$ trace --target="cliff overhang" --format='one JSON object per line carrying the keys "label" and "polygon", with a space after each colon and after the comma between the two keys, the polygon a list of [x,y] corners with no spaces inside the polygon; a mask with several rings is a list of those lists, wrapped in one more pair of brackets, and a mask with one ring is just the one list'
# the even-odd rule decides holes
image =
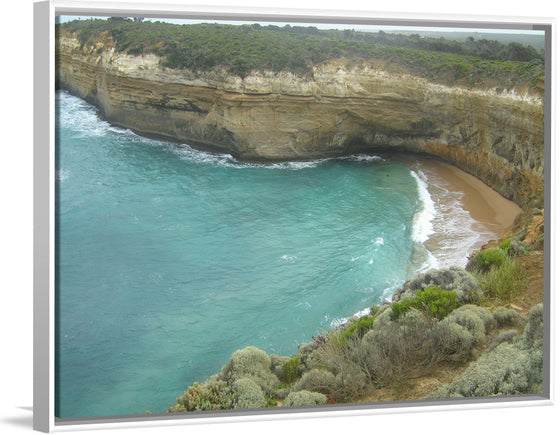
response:
{"label": "cliff overhang", "polygon": [[432,83],[422,77],[388,72],[381,63],[373,60],[349,68],[344,60],[337,59],[314,66],[312,77],[301,77],[289,72],[254,71],[242,78],[217,69],[200,73],[163,67],[160,57],[153,54],[135,56],[116,51],[110,40],[101,40],[95,45],[81,45],[72,34],[64,33],[57,38],[56,86],[68,90],[94,104],[108,121],[146,136],[162,138],[207,150],[228,153],[243,161],[269,161],[306,160],[352,154],[358,152],[421,153],[442,159],[477,177],[504,196],[523,207],[531,197],[542,194],[544,178],[544,107],[542,97],[488,89],[469,89]]}

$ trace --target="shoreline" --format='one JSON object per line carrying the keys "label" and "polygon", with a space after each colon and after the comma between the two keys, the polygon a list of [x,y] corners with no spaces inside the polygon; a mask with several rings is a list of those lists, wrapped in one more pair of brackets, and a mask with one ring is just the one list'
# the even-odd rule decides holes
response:
{"label": "shoreline", "polygon": [[419,160],[422,170],[436,173],[446,180],[450,188],[454,188],[464,193],[463,202],[465,208],[471,215],[476,220],[480,222],[486,222],[500,229],[502,234],[512,224],[517,216],[522,210],[519,206],[512,201],[505,198],[497,192],[477,178],[448,163],[434,159],[423,158]]}
{"label": "shoreline", "polygon": [[[425,174],[432,199],[434,199],[434,189],[444,189],[459,196],[458,202],[463,210],[469,215],[472,221],[472,231],[479,236],[469,247],[466,257],[470,256],[492,240],[498,240],[513,224],[516,217],[523,211],[518,205],[502,196],[490,187],[475,177],[448,163],[434,159],[421,157],[417,159],[417,168]],[[441,233],[435,231],[424,244],[432,254],[444,245],[451,242],[453,235],[445,232]],[[442,217],[447,218],[444,213]]]}

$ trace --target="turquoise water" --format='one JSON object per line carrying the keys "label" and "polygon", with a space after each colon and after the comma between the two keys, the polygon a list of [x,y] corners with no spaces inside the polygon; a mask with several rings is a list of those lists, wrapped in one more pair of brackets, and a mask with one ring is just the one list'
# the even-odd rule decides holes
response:
{"label": "turquoise water", "polygon": [[188,386],[218,371],[234,351],[250,344],[279,355],[295,354],[298,344],[309,341],[311,336],[334,327],[352,314],[390,298],[394,289],[417,271],[438,262],[421,244],[433,232],[438,211],[419,172],[413,171],[407,166],[373,156],[264,165],[239,163],[226,155],[212,155],[181,146],[143,138],[105,123],[87,103],[65,93],[57,93],[57,272],[56,415],[63,418],[137,414],[165,411]]}

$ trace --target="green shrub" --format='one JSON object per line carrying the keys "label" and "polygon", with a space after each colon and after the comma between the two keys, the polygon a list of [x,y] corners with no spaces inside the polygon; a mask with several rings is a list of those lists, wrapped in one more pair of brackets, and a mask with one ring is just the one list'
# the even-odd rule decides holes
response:
{"label": "green shrub", "polygon": [[459,315],[463,313],[471,313],[475,315],[481,319],[483,323],[486,335],[497,327],[497,323],[492,312],[488,309],[477,305],[469,304],[470,305],[465,305],[457,309],[452,313],[455,315]]}
{"label": "green shrub", "polygon": [[328,341],[329,337],[329,333],[325,333],[312,337],[312,341],[307,343],[302,344],[298,346],[298,356],[300,360],[300,370],[302,373],[321,366],[319,350],[322,345]]}
{"label": "green shrub", "polygon": [[331,372],[323,369],[313,369],[308,372],[304,373],[300,380],[297,381],[293,388],[293,391],[307,390],[321,393],[331,395],[338,389],[335,375]]}
{"label": "green shrub", "polygon": [[[336,374],[336,384],[337,388],[332,395],[333,399],[339,402],[352,402],[370,394],[373,390],[371,384],[371,380],[368,376],[357,363],[359,361],[354,361],[356,364],[351,365],[347,370],[341,371]],[[359,343],[357,340],[355,343]]]}
{"label": "green shrub", "polygon": [[392,306],[391,306],[393,317],[396,320],[400,318],[402,314],[409,312],[410,310],[414,305],[414,300],[412,299],[406,299],[401,302],[393,302]]}
{"label": "green shrub", "polygon": [[405,378],[411,371],[418,370],[428,359],[426,344],[430,335],[432,324],[426,317],[415,311],[411,311],[401,315],[398,319],[387,323],[382,328],[374,328],[363,337],[360,348],[351,353],[356,363],[375,383],[386,385],[394,381],[399,381]]}
{"label": "green shrub", "polygon": [[242,378],[235,381],[232,385],[232,389],[235,399],[233,407],[235,409],[263,408],[268,406],[268,402],[262,390],[252,379],[246,378]]}
{"label": "green shrub", "polygon": [[499,247],[507,256],[514,257],[528,254],[529,250],[526,244],[522,241],[514,239],[506,239],[500,243]]}
{"label": "green shrub", "polygon": [[506,259],[504,252],[500,249],[491,249],[480,252],[477,256],[477,265],[479,270],[483,272],[487,272],[492,268],[498,267],[503,265]]}
{"label": "green shrub", "polygon": [[282,374],[282,369],[287,361],[291,359],[287,356],[279,356],[275,354],[270,354],[271,364],[271,371],[279,378],[281,378]]}
{"label": "green shrub", "polygon": [[233,353],[230,361],[219,371],[217,378],[226,381],[229,385],[238,379],[245,378],[251,378],[255,383],[261,387],[266,394],[271,394],[273,389],[277,387],[279,383],[279,379],[271,370],[271,358],[264,351],[253,346],[249,346]]}
{"label": "green shrub", "polygon": [[480,359],[472,363],[458,380],[442,388],[438,393],[440,397],[449,397],[452,393],[455,397],[458,395],[464,397],[479,397],[499,395],[506,395],[528,393],[535,380],[542,380],[538,373],[538,364],[532,364],[530,356],[525,352],[521,352],[513,344],[503,343],[491,351],[484,354]]}
{"label": "green shrub", "polygon": [[526,255],[529,253],[529,249],[526,243],[522,241],[516,240],[512,240],[510,246],[510,248],[508,252],[508,255],[513,256],[521,256]]}
{"label": "green shrub", "polygon": [[419,291],[436,286],[445,291],[452,291],[457,294],[457,304],[463,304],[476,302],[482,295],[479,282],[471,273],[459,267],[451,267],[446,269],[431,270],[412,279],[404,284],[404,286],[396,291],[393,297],[393,302],[398,302],[407,299],[413,299]]}
{"label": "green shrub", "polygon": [[506,327],[523,326],[526,322],[526,318],[513,309],[509,309],[504,307],[499,307],[494,311],[493,316],[497,323],[497,327],[501,328]]}
{"label": "green shrub", "polygon": [[542,393],[543,373],[543,342],[542,303],[531,309],[528,323],[521,338],[517,339],[511,331],[502,343],[495,346],[489,346],[488,350],[476,361],[470,364],[461,377],[452,383],[444,386],[430,398],[487,396],[510,394]]}
{"label": "green shrub", "polygon": [[218,380],[210,380],[205,383],[200,383],[196,382],[188,388],[184,395],[177,399],[178,406],[169,409],[171,412],[186,411],[201,411],[208,410],[231,409],[235,402],[234,394],[230,387],[224,381]]}
{"label": "green shrub", "polygon": [[536,346],[542,347],[543,333],[543,319],[544,313],[543,304],[541,303],[532,308],[529,313],[528,318],[528,322],[524,330],[523,337],[523,344],[525,348],[532,348]]}
{"label": "green shrub", "polygon": [[294,390],[305,389],[321,392],[330,396],[338,402],[357,400],[373,392],[373,374],[367,362],[366,349],[362,344],[362,340],[356,337],[342,338],[340,333],[336,332],[331,335],[331,339],[321,345],[317,352],[322,368],[313,370],[303,374],[302,378],[295,384]]}
{"label": "green shrub", "polygon": [[516,330],[506,330],[495,336],[490,343],[486,351],[490,351],[492,350],[501,344],[505,342],[512,343],[515,338],[519,336],[519,332]]}
{"label": "green shrub", "polygon": [[443,291],[439,286],[433,286],[422,291],[418,291],[413,299],[406,299],[401,302],[393,302],[392,309],[394,319],[398,319],[403,313],[408,312],[411,308],[415,308],[421,311],[428,316],[433,318],[442,319],[457,307],[457,294],[452,291]]}
{"label": "green shrub", "polygon": [[445,291],[438,287],[433,287],[425,290],[425,291],[418,293],[416,298],[418,305],[418,309],[419,309],[437,319],[442,319],[457,307],[457,294],[452,291]]}
{"label": "green shrub", "polygon": [[294,356],[296,357],[291,358],[285,362],[282,368],[280,378],[281,381],[290,384],[294,382],[299,376],[299,369],[300,361],[299,356]]}
{"label": "green shrub", "polygon": [[447,321],[438,323],[431,333],[428,346],[430,358],[432,362],[437,363],[443,361],[460,362],[464,362],[470,359],[475,340],[472,333],[465,327],[456,323]]}
{"label": "green shrub", "polygon": [[466,305],[456,310],[441,322],[446,324],[447,322],[459,324],[468,330],[473,335],[474,344],[477,344],[483,341],[487,332],[486,318],[481,311],[485,311],[489,314],[488,318],[496,325],[492,315],[487,309],[472,305]]}
{"label": "green shrub", "polygon": [[342,330],[341,334],[344,339],[351,337],[356,337],[361,338],[367,331],[371,329],[376,316],[367,315],[361,317],[357,320],[344,329]]}
{"label": "green shrub", "polygon": [[526,275],[524,269],[511,258],[505,257],[502,263],[498,266],[493,267],[486,273],[480,277],[483,289],[487,297],[496,297],[506,304],[526,286]]}
{"label": "green shrub", "polygon": [[303,391],[292,392],[289,394],[283,404],[283,406],[291,407],[298,406],[308,406],[323,405],[327,403],[327,398],[324,394],[302,390]]}

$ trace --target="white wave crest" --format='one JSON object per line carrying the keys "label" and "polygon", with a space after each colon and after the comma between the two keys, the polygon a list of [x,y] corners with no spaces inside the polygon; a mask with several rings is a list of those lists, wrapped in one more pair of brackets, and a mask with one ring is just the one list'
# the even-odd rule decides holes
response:
{"label": "white wave crest", "polygon": [[59,91],[56,96],[60,102],[57,108],[57,120],[60,124],[77,132],[80,131],[83,137],[88,137],[95,136],[97,137],[106,135],[111,127],[109,123],[103,120],[99,117],[95,108],[83,100],[64,91]]}
{"label": "white wave crest", "polygon": [[434,203],[428,190],[428,186],[425,180],[426,178],[422,171],[419,170],[418,173],[411,171],[411,173],[417,182],[417,186],[418,194],[421,204],[420,210],[415,214],[413,224],[412,237],[415,242],[422,243],[428,240],[429,236],[434,233],[433,225],[432,221],[436,215],[436,211]]}
{"label": "white wave crest", "polygon": [[297,260],[297,256],[291,255],[289,255],[285,254],[287,255],[282,255],[281,258],[283,260],[290,263],[295,262],[293,261]]}

